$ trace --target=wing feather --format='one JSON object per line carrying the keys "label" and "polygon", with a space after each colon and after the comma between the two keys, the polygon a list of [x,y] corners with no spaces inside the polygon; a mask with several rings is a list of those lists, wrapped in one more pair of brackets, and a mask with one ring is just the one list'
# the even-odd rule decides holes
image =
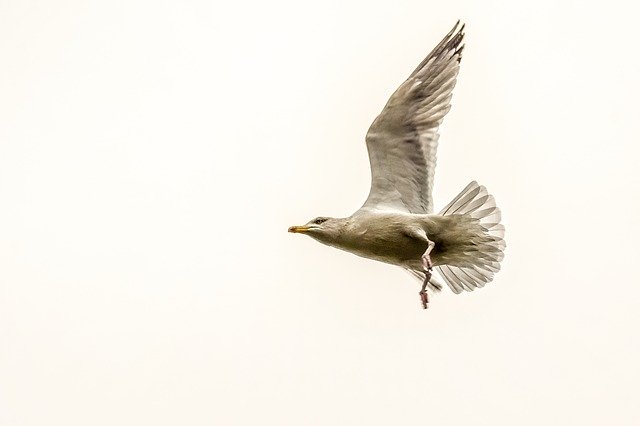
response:
{"label": "wing feather", "polygon": [[382,111],[371,125],[366,137],[371,167],[372,179],[370,193],[362,209],[395,210],[419,214],[433,212],[432,192],[436,161],[436,154],[439,137],[438,128],[444,117],[448,113],[461,58],[464,24],[459,28],[459,21],[452,29],[393,94]]}

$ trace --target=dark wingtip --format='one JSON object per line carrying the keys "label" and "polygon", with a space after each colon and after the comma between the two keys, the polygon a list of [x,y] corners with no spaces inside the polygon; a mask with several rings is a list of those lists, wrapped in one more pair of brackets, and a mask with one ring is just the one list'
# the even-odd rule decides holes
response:
{"label": "dark wingtip", "polygon": [[460,63],[462,58],[462,54],[465,46],[463,43],[456,51],[455,53],[458,57],[457,56],[458,63]]}
{"label": "dark wingtip", "polygon": [[[437,57],[445,52],[449,52],[455,49],[455,53],[461,53],[462,51],[461,44],[464,37],[464,31],[466,24],[464,23],[460,26],[462,20],[458,19],[453,28],[449,32],[435,47],[415,69],[410,75],[411,78],[418,73],[429,61],[432,58]],[[460,62],[460,56],[458,56],[457,61]]]}
{"label": "dark wingtip", "polygon": [[[458,63],[460,63],[465,45],[462,42],[465,35],[464,30],[466,26],[466,23],[463,23],[454,36],[450,38],[448,45],[448,49],[455,49],[454,55],[458,55],[457,56]],[[460,20],[457,21],[460,22]]]}

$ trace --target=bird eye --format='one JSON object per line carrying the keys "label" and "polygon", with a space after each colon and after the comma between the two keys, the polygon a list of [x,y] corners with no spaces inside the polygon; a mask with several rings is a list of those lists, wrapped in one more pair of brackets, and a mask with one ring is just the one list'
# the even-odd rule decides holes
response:
{"label": "bird eye", "polygon": [[321,224],[327,221],[327,218],[323,218],[319,217],[320,218],[316,218],[313,222],[315,224]]}

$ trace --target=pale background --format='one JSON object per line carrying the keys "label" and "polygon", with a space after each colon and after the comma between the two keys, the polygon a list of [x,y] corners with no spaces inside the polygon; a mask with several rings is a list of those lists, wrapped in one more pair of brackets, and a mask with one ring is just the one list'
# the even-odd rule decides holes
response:
{"label": "pale background", "polygon": [[[0,426],[63,425],[603,425],[635,425],[640,423],[640,279],[637,272],[639,245],[640,66],[636,10],[622,2],[475,2],[262,2],[238,3],[131,1],[2,1],[0,12]],[[503,269],[489,287],[459,297],[447,291],[434,298],[429,311],[419,309],[418,282],[399,269],[330,249],[304,236],[286,234],[286,228],[319,215],[348,215],[364,201],[370,179],[363,134],[390,94],[459,18],[467,22],[467,45],[452,110],[443,124],[435,191],[436,205],[442,206],[473,178],[487,186],[503,209],[508,246]]]}

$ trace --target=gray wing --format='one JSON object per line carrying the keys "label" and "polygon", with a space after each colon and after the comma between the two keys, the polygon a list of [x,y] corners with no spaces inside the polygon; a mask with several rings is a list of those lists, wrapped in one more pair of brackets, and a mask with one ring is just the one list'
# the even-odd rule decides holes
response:
{"label": "gray wing", "polygon": [[432,192],[436,160],[436,151],[439,137],[438,128],[443,118],[449,110],[452,91],[455,85],[463,48],[464,24],[458,29],[459,21],[454,27],[393,94],[380,114],[374,121],[368,131],[366,141],[370,160],[372,179],[370,193],[362,209],[391,210],[398,210],[418,214],[433,212]]}

